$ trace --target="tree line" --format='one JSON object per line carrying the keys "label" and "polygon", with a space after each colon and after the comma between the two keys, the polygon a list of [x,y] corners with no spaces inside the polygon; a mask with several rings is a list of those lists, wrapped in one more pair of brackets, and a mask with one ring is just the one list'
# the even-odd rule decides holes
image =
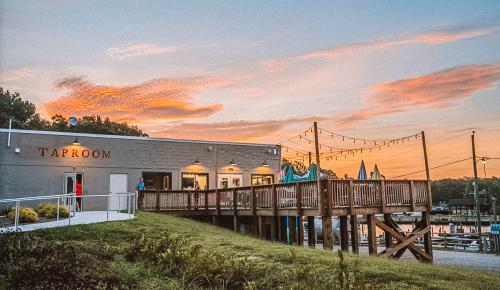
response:
{"label": "tree line", "polygon": [[98,115],[89,115],[78,118],[78,126],[69,126],[68,118],[59,114],[52,115],[50,120],[43,119],[36,110],[36,106],[27,100],[23,100],[19,93],[15,92],[13,93],[0,87],[0,126],[6,129],[9,125],[9,119],[12,123],[12,128],[19,129],[70,132],[117,135],[136,136],[149,136],[136,126],[129,125],[125,122],[118,122],[112,121],[107,117],[103,118]]}

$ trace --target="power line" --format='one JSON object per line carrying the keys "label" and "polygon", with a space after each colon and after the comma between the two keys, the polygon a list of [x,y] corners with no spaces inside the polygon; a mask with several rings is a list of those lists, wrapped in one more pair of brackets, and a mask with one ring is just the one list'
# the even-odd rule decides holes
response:
{"label": "power line", "polygon": [[[468,160],[472,158],[473,157],[469,157],[464,159],[454,161],[444,164],[430,168],[428,169],[431,170],[436,169],[447,166],[462,162]],[[418,171],[417,171],[409,173],[406,174],[393,177],[394,179],[406,176],[411,175],[418,173],[425,172],[425,170],[420,170]]]}

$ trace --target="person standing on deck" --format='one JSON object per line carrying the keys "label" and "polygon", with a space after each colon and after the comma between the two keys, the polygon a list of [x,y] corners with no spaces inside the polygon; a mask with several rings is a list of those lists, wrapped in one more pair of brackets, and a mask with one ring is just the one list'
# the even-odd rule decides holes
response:
{"label": "person standing on deck", "polygon": [[145,189],[145,185],[143,177],[140,177],[138,183],[137,181],[136,190],[143,190]]}

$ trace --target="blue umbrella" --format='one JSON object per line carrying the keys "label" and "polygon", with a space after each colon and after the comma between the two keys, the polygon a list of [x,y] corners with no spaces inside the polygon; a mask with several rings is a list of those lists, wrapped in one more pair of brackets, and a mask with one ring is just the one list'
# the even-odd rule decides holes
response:
{"label": "blue umbrella", "polygon": [[309,168],[309,176],[308,174],[307,180],[317,180],[317,166],[315,164],[311,164]]}
{"label": "blue umbrella", "polygon": [[361,163],[357,179],[360,180],[364,180],[368,179],[367,176],[364,162],[362,159]]}

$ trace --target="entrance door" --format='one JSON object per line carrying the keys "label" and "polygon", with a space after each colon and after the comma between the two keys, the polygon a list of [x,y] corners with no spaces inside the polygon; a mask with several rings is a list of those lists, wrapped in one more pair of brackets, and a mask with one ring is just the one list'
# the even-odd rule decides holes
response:
{"label": "entrance door", "polygon": [[126,195],[119,195],[122,194],[127,193],[127,186],[128,178],[127,174],[110,174],[110,188],[109,192],[111,196],[110,197],[110,210],[127,210],[127,199]]}
{"label": "entrance door", "polygon": [[229,188],[240,187],[243,185],[242,182],[243,178],[242,174],[218,174],[218,188]]}
{"label": "entrance door", "polygon": [[[82,196],[85,191],[84,192],[83,179],[83,173],[69,172],[65,173],[64,173],[63,194],[71,194],[76,192],[76,183],[80,183],[82,186]],[[65,199],[64,204],[67,205],[69,204],[69,200]],[[82,198],[81,205],[82,211],[83,209],[83,200]]]}

